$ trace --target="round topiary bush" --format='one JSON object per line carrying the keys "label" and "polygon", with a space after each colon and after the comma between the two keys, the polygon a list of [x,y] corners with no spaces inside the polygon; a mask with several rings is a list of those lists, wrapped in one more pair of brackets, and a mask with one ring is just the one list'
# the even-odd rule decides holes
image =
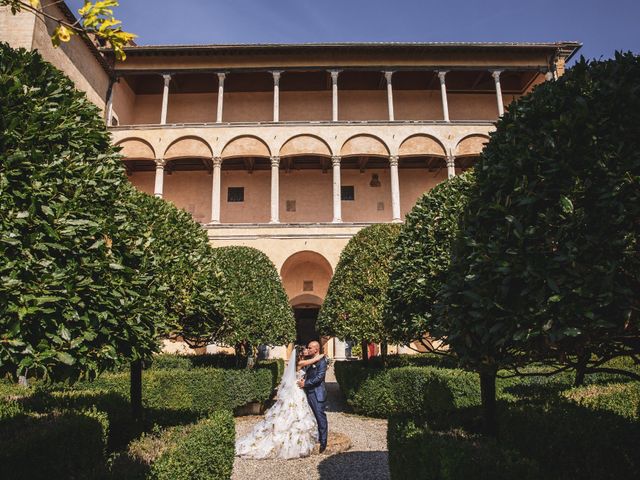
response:
{"label": "round topiary bush", "polygon": [[464,211],[468,198],[468,193],[475,180],[474,173],[470,171],[440,184],[422,196],[407,216],[396,243],[391,268],[387,306],[384,319],[386,327],[393,341],[404,344],[408,344],[413,341],[421,341],[426,348],[431,349],[433,345],[425,335],[431,330],[437,320],[434,316],[434,308],[438,292],[442,288],[450,264],[452,243],[457,238],[459,227],[459,220]]}
{"label": "round topiary bush", "polygon": [[394,244],[401,227],[397,224],[377,224],[362,229],[348,242],[341,255],[318,318],[317,328],[320,333],[346,339],[351,339],[363,342],[377,342],[386,341],[388,337],[383,325],[383,313],[386,302],[391,258]]}
{"label": "round topiary bush", "polygon": [[640,352],[640,82],[640,57],[618,53],[613,60],[588,62],[582,59],[557,81],[541,84],[531,93],[510,105],[508,113],[500,120],[476,167],[477,181],[463,219],[461,241],[456,244],[450,274],[440,297],[448,342],[465,361],[480,366],[516,363],[531,357],[552,357],[586,372],[595,370],[607,358]]}
{"label": "round topiary bush", "polygon": [[145,312],[154,310],[151,280],[137,271],[143,256],[141,243],[131,241],[141,236],[137,226],[128,220],[131,190],[118,155],[112,146],[99,110],[74,88],[73,83],[36,53],[13,49],[0,43],[0,207],[0,371],[14,374],[35,373],[60,379],[95,373],[111,367],[119,360],[144,356],[155,348],[155,320]]}
{"label": "round topiary bush", "polygon": [[230,315],[227,329],[222,342],[247,351],[238,353],[250,353],[247,348],[254,348],[261,344],[270,345],[284,345],[295,340],[295,324],[293,313],[279,275],[272,261],[262,252],[254,248],[239,246],[213,248],[213,255],[216,266],[223,272],[226,292],[233,311]]}

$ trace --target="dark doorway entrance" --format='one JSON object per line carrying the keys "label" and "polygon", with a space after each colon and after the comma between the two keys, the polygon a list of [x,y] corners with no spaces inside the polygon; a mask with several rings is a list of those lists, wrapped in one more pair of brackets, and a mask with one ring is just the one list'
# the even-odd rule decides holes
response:
{"label": "dark doorway entrance", "polygon": [[294,314],[296,322],[296,344],[301,345],[306,345],[313,340],[320,341],[320,338],[316,330],[316,324],[319,311],[319,307],[309,307],[305,308],[294,308]]}

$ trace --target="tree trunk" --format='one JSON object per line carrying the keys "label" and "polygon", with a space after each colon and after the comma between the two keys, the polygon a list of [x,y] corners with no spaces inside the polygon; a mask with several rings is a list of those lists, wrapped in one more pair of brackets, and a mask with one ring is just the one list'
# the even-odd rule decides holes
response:
{"label": "tree trunk", "polygon": [[369,361],[368,350],[368,343],[366,340],[362,340],[361,342],[362,358],[364,365],[368,365]]}
{"label": "tree trunk", "polygon": [[142,361],[141,359],[131,362],[130,371],[130,396],[132,416],[135,422],[141,422],[143,414],[142,397]]}
{"label": "tree trunk", "polygon": [[388,344],[386,340],[382,341],[380,345],[380,350],[383,364],[386,368],[387,362],[388,348]]}
{"label": "tree trunk", "polygon": [[578,360],[576,368],[576,374],[574,384],[575,388],[576,387],[582,386],[584,383],[587,365],[589,360],[591,356],[589,352],[584,352],[578,356]]}
{"label": "tree trunk", "polygon": [[483,428],[485,434],[496,437],[497,433],[496,404],[496,371],[480,373],[481,398],[483,415]]}

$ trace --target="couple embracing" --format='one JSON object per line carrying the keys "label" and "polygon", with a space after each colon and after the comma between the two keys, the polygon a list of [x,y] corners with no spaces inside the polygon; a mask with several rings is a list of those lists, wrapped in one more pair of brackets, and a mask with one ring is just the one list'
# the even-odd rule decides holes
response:
{"label": "couple embracing", "polygon": [[320,443],[320,454],[326,449],[328,430],[328,425],[325,409],[326,398],[325,377],[328,363],[326,357],[320,353],[320,344],[313,340],[302,352],[299,359],[296,348],[292,353],[278,389],[276,402],[266,413],[264,419],[255,426],[249,434],[236,441],[236,455],[246,458],[262,459],[271,458],[293,459],[307,456],[311,454],[317,441]]}

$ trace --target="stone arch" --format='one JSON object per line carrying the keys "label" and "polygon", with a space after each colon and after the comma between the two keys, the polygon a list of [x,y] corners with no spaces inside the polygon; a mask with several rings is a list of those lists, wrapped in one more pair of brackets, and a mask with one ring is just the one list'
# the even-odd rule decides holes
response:
{"label": "stone arch", "polygon": [[[309,250],[303,250],[290,255],[284,262],[280,270],[280,274],[289,299],[292,299],[302,294],[313,295],[323,299],[326,294],[329,282],[333,274],[333,269],[327,259],[319,253]],[[311,290],[304,290],[303,282],[310,281],[313,283]]]}
{"label": "stone arch", "polygon": [[176,139],[169,145],[164,154],[164,160],[184,158],[205,158],[210,159],[212,156],[212,151],[208,143],[200,137],[194,136],[187,136]]}
{"label": "stone arch", "polygon": [[340,152],[340,156],[344,157],[351,156],[367,156],[390,157],[389,149],[383,140],[375,136],[367,134],[361,134],[350,137],[342,146]]}
{"label": "stone arch", "polygon": [[155,160],[156,157],[155,152],[151,144],[145,140],[140,138],[132,137],[120,141],[115,145],[122,147],[121,153],[125,160]]}
{"label": "stone arch", "polygon": [[270,157],[271,153],[267,144],[259,138],[254,136],[243,135],[236,137],[228,142],[224,147],[221,153],[221,158],[248,157]]}
{"label": "stone arch", "polygon": [[455,157],[472,156],[478,156],[482,151],[485,145],[489,140],[488,136],[481,134],[471,134],[461,139],[458,143],[455,150]]}
{"label": "stone arch", "polygon": [[446,157],[446,152],[445,148],[439,140],[432,136],[424,134],[416,134],[410,136],[403,141],[400,146],[398,152],[399,156],[419,156],[442,157]]}
{"label": "stone arch", "polygon": [[323,303],[323,299],[317,295],[309,294],[301,294],[289,300],[289,304],[294,307],[301,305],[311,305],[320,307]]}
{"label": "stone arch", "polygon": [[331,150],[325,141],[315,135],[302,134],[290,138],[284,143],[280,149],[279,156],[281,157],[303,155],[332,156]]}

